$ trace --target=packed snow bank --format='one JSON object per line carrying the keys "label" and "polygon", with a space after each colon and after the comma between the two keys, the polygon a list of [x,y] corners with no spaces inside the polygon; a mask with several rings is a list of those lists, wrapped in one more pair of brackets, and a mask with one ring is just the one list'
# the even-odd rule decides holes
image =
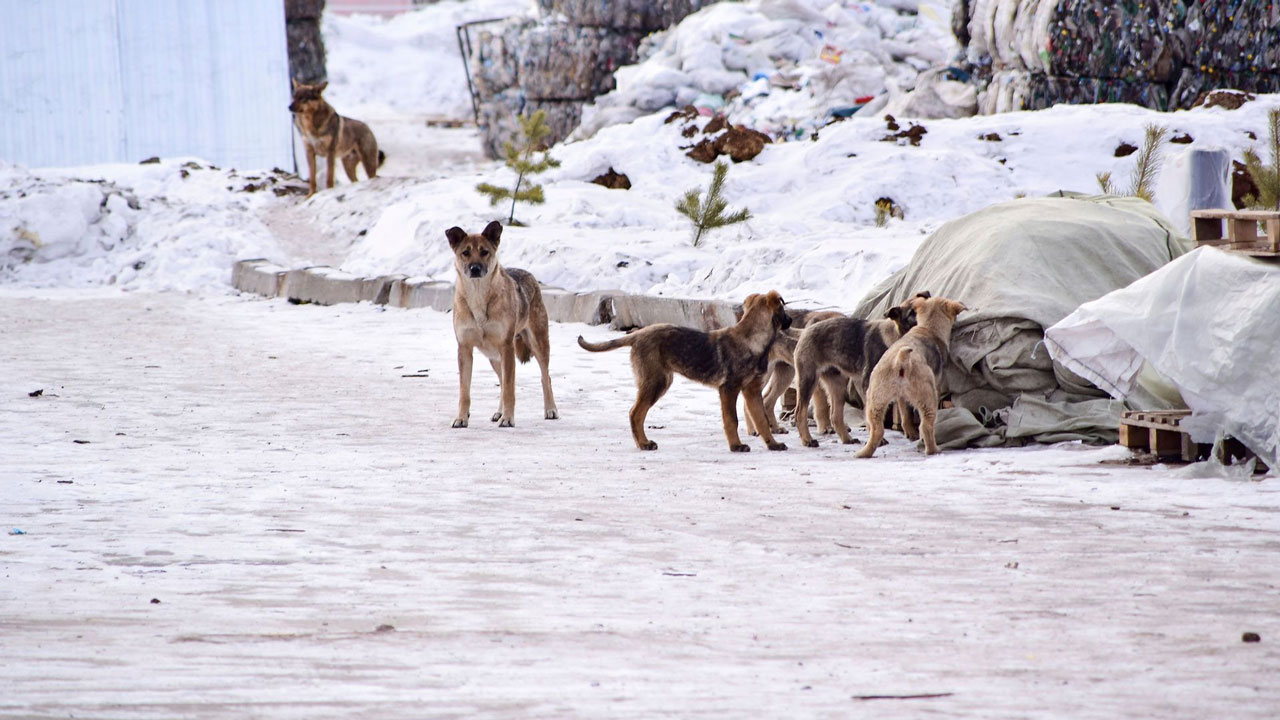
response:
{"label": "packed snow bank", "polygon": [[920,71],[945,64],[958,50],[949,28],[950,2],[875,3],[816,0],[758,0],[743,3],[718,3],[691,15],[674,28],[650,37],[640,51],[645,61],[616,71],[617,89],[584,108],[582,125],[573,138],[588,137],[604,127],[671,106],[695,105],[709,112],[726,112],[736,121],[773,136],[810,134],[836,115],[845,116],[876,98],[883,101],[913,87]]}
{"label": "packed snow bank", "polygon": [[415,11],[386,18],[372,15],[341,15],[325,12],[322,29],[327,51],[327,69],[330,86],[325,96],[346,115],[375,117],[405,115],[467,119],[473,114],[464,68],[455,33],[456,26],[470,21],[511,16],[531,12],[535,7],[533,0],[445,0]]}
{"label": "packed snow bank", "polygon": [[281,251],[270,233],[251,211],[277,199],[273,189],[288,193],[289,182],[281,172],[239,174],[233,170],[216,170],[191,160],[172,160],[150,165],[113,165],[33,172],[20,167],[0,164],[0,282],[40,287],[78,287],[115,284],[133,289],[212,289],[224,287],[229,280],[231,263],[247,256],[279,257]]}

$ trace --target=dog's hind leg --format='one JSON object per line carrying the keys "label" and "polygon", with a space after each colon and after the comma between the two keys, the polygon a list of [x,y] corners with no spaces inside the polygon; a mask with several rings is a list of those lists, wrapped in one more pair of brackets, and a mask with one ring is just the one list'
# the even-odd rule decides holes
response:
{"label": "dog's hind leg", "polygon": [[866,445],[857,454],[858,458],[870,458],[879,447],[884,435],[884,414],[890,403],[878,397],[874,385],[867,393],[866,419],[869,435]]}
{"label": "dog's hind leg", "polygon": [[548,323],[545,311],[540,312],[532,311],[529,346],[541,369],[541,381],[544,399],[544,418],[549,419],[559,419],[558,411],[553,394],[551,379],[549,373],[549,361],[550,349]]}
{"label": "dog's hind leg", "polygon": [[900,398],[896,402],[895,406],[897,419],[901,426],[902,431],[907,439],[916,440],[920,438],[920,430],[916,427],[915,416],[911,408],[905,400]]}
{"label": "dog's hind leg", "polygon": [[[763,398],[764,415],[768,423],[768,427],[773,434],[784,434],[788,432],[785,427],[781,426],[775,413],[777,402],[791,385],[795,375],[794,367],[790,364],[780,362],[775,365],[767,390]],[[747,412],[748,428],[753,429],[753,420],[750,412]],[[759,432],[752,432],[753,436]]]}
{"label": "dog's hind leg", "polygon": [[817,381],[816,369],[797,357],[797,363],[795,368],[797,377],[797,392],[795,412],[795,421],[798,435],[802,444],[807,447],[818,447],[818,442],[812,438],[808,428],[808,409],[810,400],[813,395]]}
{"label": "dog's hind leg", "polygon": [[817,387],[813,395],[814,416],[819,434],[831,434],[835,432],[831,422],[831,406],[826,391],[821,387]]}
{"label": "dog's hind leg", "polygon": [[452,425],[453,428],[464,428],[469,425],[470,391],[473,363],[473,357],[472,346],[459,344],[458,351],[459,384],[460,382],[458,413]]}
{"label": "dog's hind leg", "polygon": [[342,164],[349,181],[353,183],[357,182],[357,170],[359,162],[359,158],[356,152],[353,151],[342,157]]}
{"label": "dog's hind leg", "polygon": [[761,430],[761,435],[768,449],[776,451],[787,450],[786,445],[775,440],[770,431],[765,414],[765,409],[761,395],[760,381],[756,380],[745,384],[742,391],[746,413],[749,419],[754,416],[757,425]]}
{"label": "dog's hind leg", "polygon": [[844,418],[845,396],[845,379],[843,375],[838,373],[824,373],[821,378],[822,384],[829,401],[829,414],[830,422],[843,444],[850,444],[854,442]]}
{"label": "dog's hind leg", "polygon": [[[637,446],[641,450],[657,450],[657,443],[649,440],[644,431],[644,424],[648,411],[667,390],[671,384],[673,377],[670,373],[664,373],[660,372],[646,376],[637,371],[637,397],[629,415],[632,434]],[[633,362],[633,367],[640,367]]]}

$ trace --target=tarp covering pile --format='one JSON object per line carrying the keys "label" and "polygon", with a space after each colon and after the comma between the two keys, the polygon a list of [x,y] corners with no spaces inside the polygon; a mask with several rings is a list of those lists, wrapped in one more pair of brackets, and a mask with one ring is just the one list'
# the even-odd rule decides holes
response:
{"label": "tarp covering pile", "polygon": [[1211,248],[1201,248],[1180,258],[1148,276],[1082,306],[1046,331],[1046,344],[1053,359],[1119,399],[1139,398],[1154,377],[1169,381],[1193,414],[1181,423],[1195,442],[1212,443],[1220,431],[1241,441],[1273,469],[1280,465],[1280,266]]}
{"label": "tarp covering pile", "polygon": [[941,447],[984,446],[1079,439],[1100,442],[1116,441],[1118,416],[1125,406],[1052,359],[1043,347],[1044,331],[1083,304],[1134,282],[1187,252],[1190,244],[1150,203],[1134,198],[1086,196],[1054,196],[1001,203],[945,224],[921,244],[908,266],[873,289],[853,313],[859,317],[882,317],[887,309],[922,291],[958,300],[972,309],[960,314],[952,334],[950,360],[940,381],[956,407],[939,412],[937,438]]}
{"label": "tarp covering pile", "polygon": [[1280,5],[1252,0],[1083,0],[961,0],[954,5],[956,34],[967,43],[967,59],[979,69],[978,77],[990,81],[989,90],[979,98],[982,113],[1046,107],[1059,102],[1084,103],[1119,99],[1159,109],[1189,108],[1202,93],[1218,88],[1233,88],[1257,92],[1273,92],[1280,88]]}

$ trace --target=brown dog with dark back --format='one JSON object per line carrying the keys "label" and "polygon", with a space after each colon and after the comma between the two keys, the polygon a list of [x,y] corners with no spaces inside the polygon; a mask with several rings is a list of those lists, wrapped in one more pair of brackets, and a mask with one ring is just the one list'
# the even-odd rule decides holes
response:
{"label": "brown dog with dark back", "polygon": [[786,445],[775,440],[765,419],[761,391],[768,370],[771,349],[791,323],[782,299],[775,290],[763,295],[753,294],[744,299],[742,317],[733,327],[708,332],[667,324],[652,325],[622,337],[600,343],[591,343],[579,336],[578,344],[590,352],[600,352],[627,346],[632,347],[631,362],[637,385],[637,398],[630,412],[630,425],[636,445],[640,450],[657,450],[657,444],[648,439],[644,431],[644,422],[649,410],[671,385],[675,373],[719,390],[723,428],[730,451],[745,452],[751,449],[739,438],[736,403],[740,392],[745,398],[747,409],[769,450],[786,450]]}
{"label": "brown dog with dark back", "polygon": [[316,154],[322,154],[326,157],[327,177],[326,188],[334,188],[336,160],[340,158],[348,178],[353,183],[357,181],[357,166],[362,164],[369,178],[374,178],[386,155],[379,150],[373,133],[364,122],[339,115],[322,96],[328,82],[311,85],[300,83],[294,78],[292,102],[289,107],[304,142],[309,173],[308,184],[308,197],[316,193]]}
{"label": "brown dog with dark back", "polygon": [[470,411],[470,390],[473,362],[473,349],[479,349],[489,360],[500,381],[501,393],[499,410],[490,418],[502,427],[512,427],[514,422],[516,358],[523,363],[536,356],[540,366],[545,419],[558,419],[549,373],[549,347],[548,318],[537,280],[527,271],[500,266],[496,257],[502,231],[502,225],[494,220],[479,234],[469,234],[458,227],[448,229],[445,234],[454,253],[457,275],[453,304],[453,323],[457,340],[460,389],[458,413],[451,427],[468,427]]}

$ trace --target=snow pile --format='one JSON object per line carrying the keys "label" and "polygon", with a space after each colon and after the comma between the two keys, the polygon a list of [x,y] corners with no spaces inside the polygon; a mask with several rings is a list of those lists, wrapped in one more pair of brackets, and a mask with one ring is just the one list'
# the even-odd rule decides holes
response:
{"label": "snow pile", "polygon": [[627,121],[665,107],[693,105],[710,112],[726,113],[732,120],[777,137],[786,134],[804,134],[824,125],[832,115],[847,115],[872,100],[913,88],[919,72],[945,63],[958,49],[949,29],[950,2],[857,2],[849,0],[756,0],[748,3],[717,3],[689,17],[674,28],[650,37],[641,51],[644,62],[616,71],[617,90],[602,96],[584,110],[583,124],[574,138],[588,137],[606,125]]}
{"label": "snow pile", "polygon": [[326,11],[321,27],[327,50],[327,71],[330,85],[325,97],[343,113],[355,117],[396,115],[437,116],[454,119],[471,118],[472,111],[465,73],[455,33],[455,26],[475,20],[506,17],[532,11],[536,4],[531,0],[444,0],[419,10],[386,18],[372,15],[340,15]]}
{"label": "snow pile", "polygon": [[174,160],[148,165],[115,165],[34,172],[15,166],[0,164],[0,282],[39,287],[77,287],[115,284],[132,289],[165,290],[217,289],[227,284],[234,261],[249,256],[279,257],[280,250],[269,232],[249,211],[277,199],[270,189],[286,187],[279,173],[239,173],[208,168],[192,160]]}

